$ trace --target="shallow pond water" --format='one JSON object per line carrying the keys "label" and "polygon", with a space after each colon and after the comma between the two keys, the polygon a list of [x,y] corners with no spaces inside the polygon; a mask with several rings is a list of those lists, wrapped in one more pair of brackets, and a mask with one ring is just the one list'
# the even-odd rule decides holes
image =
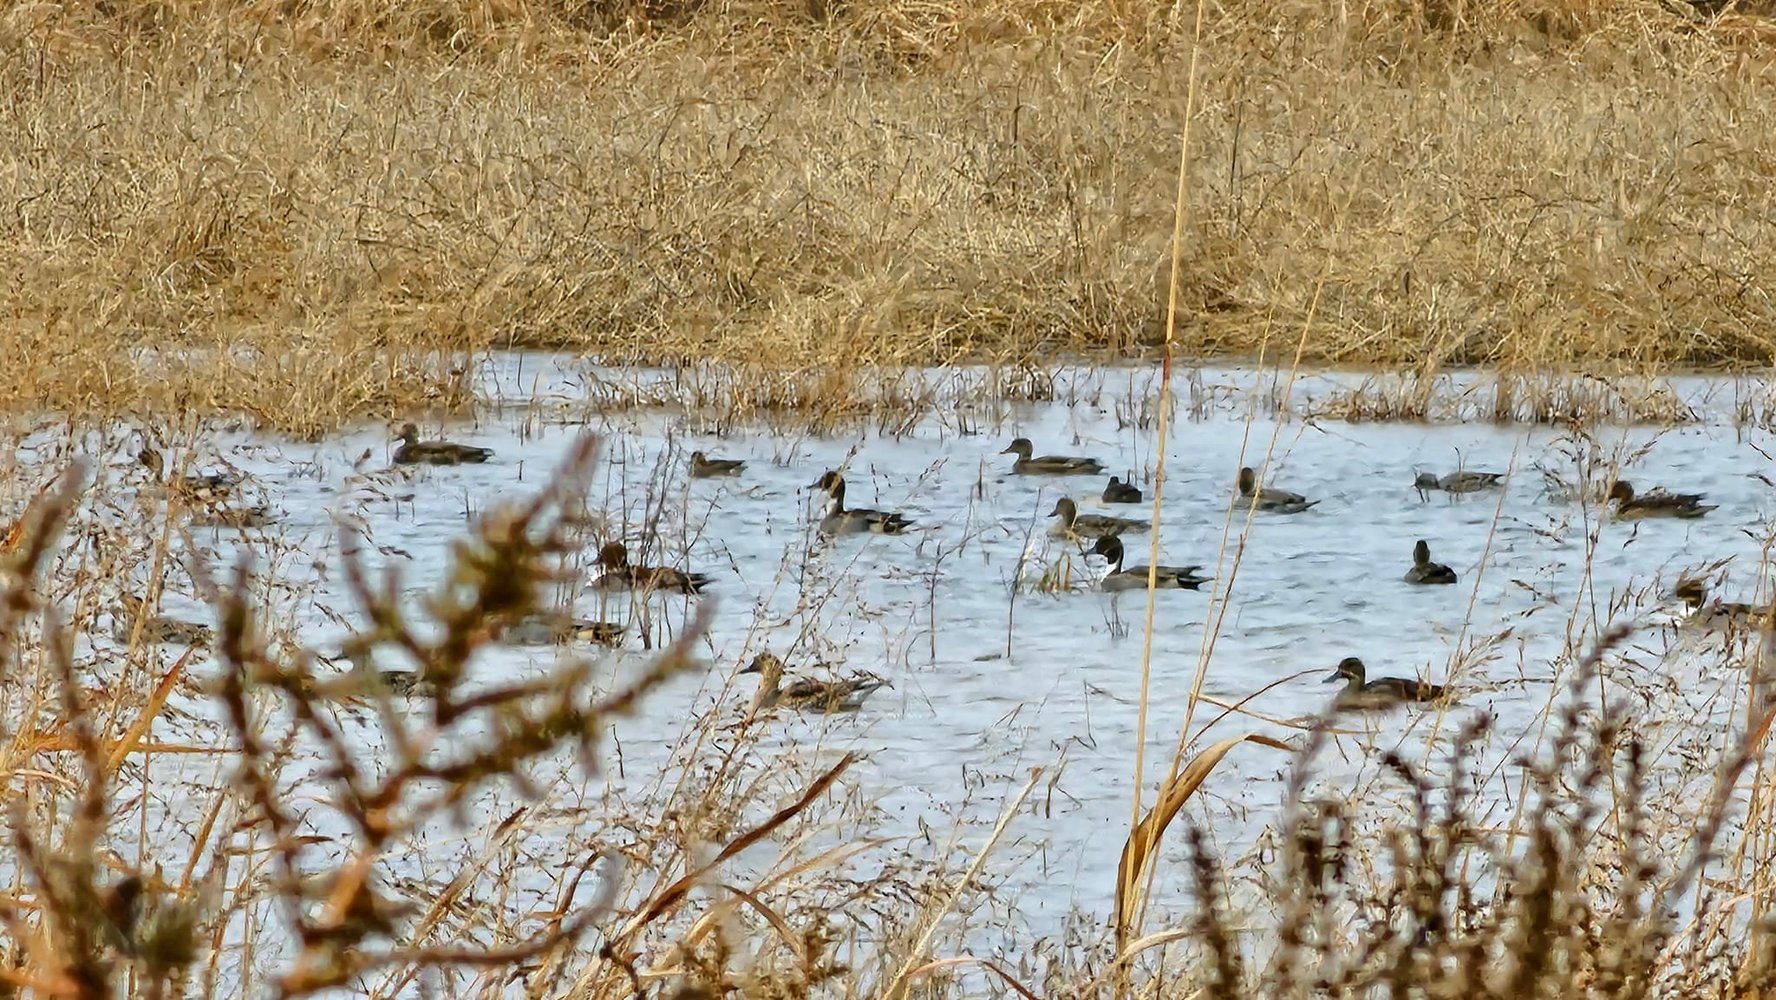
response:
{"label": "shallow pond water", "polygon": [[[815,659],[890,680],[856,716],[777,719],[766,747],[828,760],[851,748],[868,753],[852,778],[869,792],[884,832],[914,852],[977,844],[1033,766],[1048,771],[998,850],[1018,862],[998,870],[1030,931],[1052,933],[1071,909],[1106,914],[1129,816],[1137,739],[1146,738],[1147,801],[1176,748],[1195,676],[1217,617],[1202,693],[1250,710],[1195,733],[1221,710],[1201,704],[1192,721],[1197,743],[1252,730],[1296,739],[1335,691],[1322,682],[1341,657],[1360,656],[1373,672],[1451,682],[1463,693],[1458,708],[1351,719],[1317,768],[1318,780],[1359,795],[1379,781],[1374,749],[1398,747],[1420,760],[1470,712],[1491,712],[1498,758],[1535,747],[1560,663],[1610,621],[1659,622],[1670,615],[1669,587],[1683,569],[1727,559],[1725,597],[1756,598],[1775,495],[1763,477],[1769,434],[1734,422],[1735,389],[1701,379],[1672,383],[1702,419],[1670,428],[1593,426],[1588,443],[1549,425],[1345,423],[1301,416],[1362,377],[1327,373],[1294,382],[1235,368],[1194,371],[1166,443],[1160,559],[1204,565],[1213,592],[1163,591],[1155,599],[1146,733],[1137,732],[1146,593],[1044,592],[1032,582],[1064,558],[1085,583],[1093,565],[1046,531],[1055,498],[1070,494],[1095,513],[1104,477],[1015,476],[1002,449],[1013,436],[1031,437],[1038,451],[1089,454],[1151,493],[1157,438],[1149,420],[1157,376],[1149,371],[1074,374],[1051,402],[963,404],[919,419],[904,433],[815,436],[763,426],[719,428],[666,409],[603,413],[587,404],[587,374],[568,360],[510,355],[487,363],[483,395],[501,403],[476,422],[446,427],[449,438],[495,449],[489,464],[395,472],[382,425],[313,445],[220,434],[208,444],[257,478],[276,511],[280,572],[316,588],[289,609],[305,642],[334,648],[353,612],[338,569],[339,516],[363,525],[376,564],[397,568],[415,591],[436,581],[467,514],[536,489],[582,431],[604,437],[592,508],[647,558],[711,574],[707,675],[674,683],[642,716],[617,724],[620,765],[577,791],[588,804],[655,780],[692,714],[716,705],[742,715],[755,688],[734,671],[765,649],[804,669]],[[1253,745],[1232,752],[1189,812],[1225,856],[1240,856],[1277,814],[1289,758]],[[1619,523],[1550,487],[1550,476],[1572,480],[1582,451],[1643,486],[1704,491],[1720,508],[1701,520]],[[1656,692],[1649,711],[1728,724],[1735,675],[1687,676],[1690,645],[1651,626],[1633,637],[1623,670],[1634,678],[1681,677]],[[919,525],[904,537],[815,537],[810,482],[830,467],[845,471],[849,504],[902,511]],[[1267,482],[1321,501],[1299,516],[1229,513],[1235,473],[1242,464],[1264,466]],[[1511,473],[1504,491],[1422,500],[1411,487],[1415,470],[1449,472],[1459,467]],[[1401,581],[1417,538],[1461,576],[1456,586],[1414,587]],[[749,461],[741,478],[686,481],[691,450]],[[551,650],[507,649],[477,665],[487,676],[520,675]],[[575,848],[531,854],[530,889],[547,899],[552,866]],[[415,881],[441,877],[448,865],[420,850],[404,861]],[[629,618],[628,599],[579,598],[579,611]],[[656,601],[660,628],[686,620],[685,598]],[[215,567],[231,565],[235,533],[213,532]],[[1130,564],[1149,561],[1147,534],[1128,539]],[[163,763],[213,780],[214,764]],[[202,610],[169,597],[167,611],[197,618]],[[168,739],[189,735],[193,722],[166,721]],[[1160,865],[1176,868],[1183,855],[1174,842]],[[1146,518],[1147,504],[1112,511]]]}

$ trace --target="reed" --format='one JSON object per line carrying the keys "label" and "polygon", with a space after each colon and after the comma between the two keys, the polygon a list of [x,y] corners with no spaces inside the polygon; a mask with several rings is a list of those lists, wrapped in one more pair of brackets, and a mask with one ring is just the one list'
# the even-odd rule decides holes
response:
{"label": "reed", "polygon": [[1773,247],[1765,172],[1776,133],[1768,63],[1748,14],[1708,19],[1630,2],[1426,6],[1386,2],[1300,11],[1236,2],[1205,10],[1201,69],[1187,75],[1195,29],[1168,6],[1004,0],[972,5],[705,3],[272,4],[218,0],[182,6],[21,6],[0,25],[0,192],[16,209],[0,219],[0,265],[16,278],[0,292],[0,409],[119,413],[221,408],[306,436],[357,418],[466,406],[460,358],[495,347],[551,347],[615,362],[725,362],[736,371],[731,399],[840,414],[876,372],[977,360],[1008,368],[1070,354],[1093,361],[1150,355],[1167,337],[1169,234],[1175,137],[1188,121],[1194,144],[1172,346],[1181,359],[1255,355],[1272,325],[1300,325],[1320,274],[1323,303],[1303,360],[1441,372],[1481,364],[1513,378],[1560,369],[1629,376],[1770,362]]}

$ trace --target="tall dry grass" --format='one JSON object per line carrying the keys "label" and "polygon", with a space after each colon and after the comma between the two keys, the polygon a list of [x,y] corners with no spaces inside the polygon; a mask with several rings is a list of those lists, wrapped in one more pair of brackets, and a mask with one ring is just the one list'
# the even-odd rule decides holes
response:
{"label": "tall dry grass", "polygon": [[[843,395],[866,367],[1129,354],[1162,340],[1176,147],[1192,36],[1183,7],[1115,2],[945,4],[732,2],[257,3],[13,5],[0,25],[0,268],[0,406],[119,410],[225,408],[307,435],[354,416],[464,405],[460,353],[514,345],[565,347],[612,360],[731,362],[740,374],[821,370],[825,395]],[[1438,370],[1464,364],[1643,372],[1770,361],[1775,235],[1769,179],[1776,124],[1763,22],[1744,14],[1709,22],[1682,3],[1373,4],[1210,6],[1204,25],[1176,346],[1184,357],[1256,352],[1274,329],[1297,330],[1315,287],[1323,294],[1305,359]]]}

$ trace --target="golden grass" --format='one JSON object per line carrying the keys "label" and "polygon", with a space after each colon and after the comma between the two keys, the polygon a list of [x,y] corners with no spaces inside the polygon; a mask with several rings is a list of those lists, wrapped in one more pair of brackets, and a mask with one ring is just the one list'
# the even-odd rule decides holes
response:
{"label": "golden grass", "polygon": [[[1129,355],[1162,340],[1175,168],[1191,28],[1184,8],[1119,2],[857,3],[264,3],[18,5],[0,17],[0,268],[0,408],[228,410],[308,435],[355,417],[466,403],[454,358],[496,346],[562,347],[613,360],[729,362],[743,380],[782,370],[829,372],[824,393],[845,393],[864,367]],[[1210,8],[1204,29],[1176,345],[1181,357],[1255,353],[1273,330],[1298,330],[1316,288],[1324,288],[1304,360],[1439,370],[1465,364],[1638,373],[1771,361],[1776,235],[1768,166],[1776,157],[1776,102],[1757,20],[1704,21],[1630,2],[1464,5],[1397,3],[1296,7],[1235,3]]]}

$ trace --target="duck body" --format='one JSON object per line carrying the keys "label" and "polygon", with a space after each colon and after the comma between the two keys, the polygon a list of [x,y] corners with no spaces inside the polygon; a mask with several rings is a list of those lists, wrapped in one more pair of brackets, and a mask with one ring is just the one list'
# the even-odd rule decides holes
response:
{"label": "duck body", "polygon": [[1303,495],[1289,491],[1269,487],[1257,488],[1255,471],[1248,467],[1240,469],[1238,481],[1239,493],[1235,500],[1235,506],[1242,509],[1249,508],[1271,513],[1288,514],[1300,513],[1318,504],[1319,500],[1309,500]]}
{"label": "duck body", "polygon": [[1658,488],[1644,495],[1637,495],[1633,486],[1627,480],[1616,480],[1607,497],[1616,503],[1615,517],[1619,520],[1628,520],[1658,517],[1685,519],[1699,518],[1719,506],[1702,504],[1705,494],[1696,493],[1674,494]]}
{"label": "duck body", "polygon": [[1105,487],[1101,496],[1102,501],[1106,503],[1139,503],[1143,501],[1143,492],[1131,483],[1126,483],[1113,475]]}
{"label": "duck body", "polygon": [[819,532],[828,535],[857,534],[867,533],[897,535],[914,526],[915,522],[898,513],[864,508],[846,509],[844,505],[846,486],[844,479],[835,471],[828,471],[809,487],[821,490],[828,494],[827,511],[819,523]]}
{"label": "duck body", "polygon": [[1415,478],[1414,487],[1423,499],[1427,499],[1430,491],[1441,491],[1452,494],[1464,494],[1486,490],[1502,486],[1505,478],[1504,473],[1462,470],[1439,477],[1432,473],[1418,473]]}
{"label": "duck body", "polygon": [[1390,677],[1367,679],[1365,666],[1359,658],[1347,657],[1339,663],[1326,683],[1345,681],[1345,687],[1339,691],[1334,701],[1334,708],[1342,710],[1368,710],[1388,708],[1409,703],[1437,701],[1448,695],[1446,686],[1428,683],[1421,680]]}
{"label": "duck body", "polygon": [[626,546],[619,542],[609,542],[600,549],[597,564],[605,569],[589,586],[593,589],[604,591],[632,590],[645,592],[660,591],[692,595],[700,593],[712,581],[705,574],[682,571],[674,568],[633,565],[628,562]]}
{"label": "duck body", "polygon": [[398,464],[419,464],[448,465],[484,463],[493,456],[493,450],[486,448],[459,444],[446,441],[423,441],[419,439],[416,425],[410,422],[403,426],[398,438],[402,443],[394,450],[393,461]]}
{"label": "duck body", "polygon": [[[237,488],[244,478],[239,474],[212,472],[208,473],[186,473],[168,484],[169,489],[188,501],[199,503],[214,503],[228,498]],[[164,459],[160,452],[150,444],[144,444],[137,454],[137,461],[145,467],[156,480],[163,480],[166,475]]]}
{"label": "duck body", "polygon": [[1413,566],[1403,575],[1406,583],[1420,585],[1446,585],[1458,582],[1458,576],[1451,567],[1431,561],[1428,543],[1420,539],[1415,545],[1413,555]]}
{"label": "duck body", "polygon": [[744,471],[745,461],[716,458],[708,458],[702,451],[694,451],[691,456],[690,474],[692,478],[713,478],[738,476]]}
{"label": "duck body", "polygon": [[1058,499],[1049,516],[1061,518],[1050,533],[1058,537],[1070,537],[1095,538],[1149,530],[1150,525],[1147,521],[1100,515],[1078,515],[1076,502],[1066,496]]}
{"label": "duck body", "polygon": [[759,653],[741,673],[761,675],[761,683],[756,700],[756,707],[762,711],[782,707],[805,711],[827,713],[856,711],[871,693],[888,685],[887,681],[873,677],[862,677],[828,680],[798,679],[783,687],[784,662],[772,653]]}
{"label": "duck body", "polygon": [[496,633],[498,639],[510,645],[560,645],[576,642],[586,642],[601,645],[614,645],[620,642],[624,629],[621,624],[588,619],[576,618],[565,612],[550,611],[531,614],[499,628]]}
{"label": "duck body", "polygon": [[214,638],[214,631],[210,626],[161,615],[147,614],[143,599],[133,594],[123,594],[118,598],[124,614],[115,616],[113,635],[121,641],[129,641],[135,629],[137,619],[141,619],[141,635],[144,642],[159,645],[209,646]]}
{"label": "duck body", "polygon": [[1679,580],[1673,591],[1675,595],[1683,600],[1690,613],[1687,624],[1703,627],[1732,630],[1776,628],[1776,609],[1769,605],[1754,605],[1741,602],[1728,602],[1715,598],[1711,603],[1708,599],[1707,587],[1701,580],[1686,577]]}
{"label": "duck body", "polygon": [[1013,465],[1013,473],[1027,475],[1098,475],[1104,472],[1102,464],[1097,459],[1088,457],[1054,455],[1034,456],[1034,447],[1029,439],[1019,437],[1000,453],[1017,455]]}
{"label": "duck body", "polygon": [[[1100,536],[1093,548],[1093,552],[1106,558],[1110,565],[1098,584],[1101,590],[1112,592],[1148,588],[1150,571],[1148,566],[1123,567],[1124,550],[1120,539],[1113,535]],[[1200,590],[1201,585],[1212,580],[1200,575],[1201,565],[1183,566],[1158,565],[1152,574],[1152,586],[1156,589],[1179,589]]]}

